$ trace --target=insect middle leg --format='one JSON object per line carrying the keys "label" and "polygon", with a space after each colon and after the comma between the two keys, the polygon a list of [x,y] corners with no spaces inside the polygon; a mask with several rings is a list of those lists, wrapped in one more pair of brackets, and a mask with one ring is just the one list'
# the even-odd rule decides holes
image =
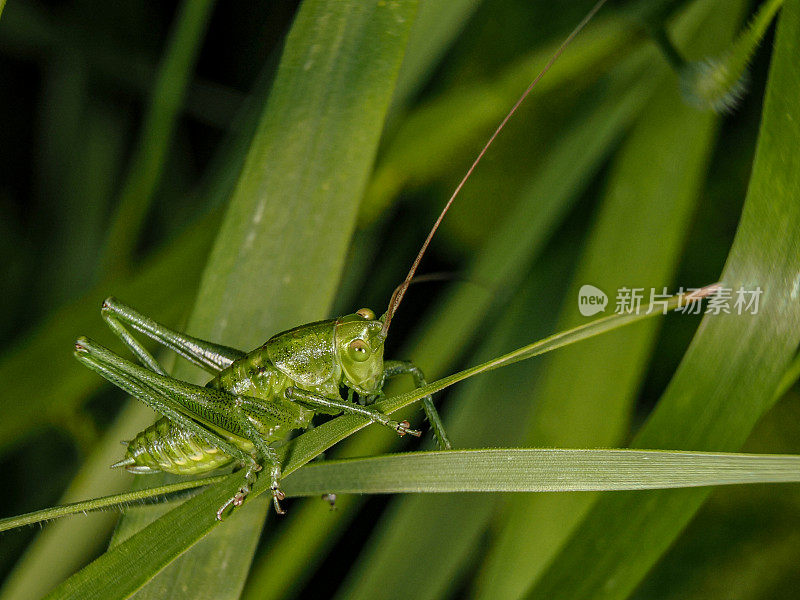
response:
{"label": "insect middle leg", "polygon": [[[421,399],[423,409],[430,424],[439,449],[451,449],[451,444],[447,435],[440,417],[434,405],[432,396],[428,395]],[[400,375],[412,375],[416,388],[424,387],[427,383],[421,370],[410,361],[402,361],[392,360],[384,362],[384,380]]]}
{"label": "insect middle leg", "polygon": [[79,360],[113,383],[204,441],[217,447],[245,467],[245,482],[235,495],[221,507],[217,514],[220,519],[224,510],[230,505],[239,506],[250,490],[261,467],[255,458],[234,444],[203,425],[195,419],[213,423],[221,421],[238,430],[231,432],[248,438],[256,447],[259,457],[270,467],[271,485],[275,507],[279,513],[283,513],[278,501],[284,497],[279,488],[280,462],[274,449],[270,447],[255,429],[244,412],[245,404],[251,408],[258,405],[255,401],[220,390],[205,388],[174,379],[127,361],[104,347],[85,338],[80,338],[76,343],[76,355]]}

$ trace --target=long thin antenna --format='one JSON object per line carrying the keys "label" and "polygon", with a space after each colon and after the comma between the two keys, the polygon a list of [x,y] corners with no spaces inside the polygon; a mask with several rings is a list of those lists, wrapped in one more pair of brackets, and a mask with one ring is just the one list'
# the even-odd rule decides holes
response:
{"label": "long thin antenna", "polygon": [[464,185],[496,138],[519,107],[537,84],[548,71],[576,36],[591,20],[607,0],[599,0],[556,50],[542,69],[519,98],[495,130],[455,189],[430,231],[412,265],[403,283],[397,288],[391,297],[387,311],[383,317],[382,336],[386,336],[393,316],[398,308],[433,237],[448,211]]}

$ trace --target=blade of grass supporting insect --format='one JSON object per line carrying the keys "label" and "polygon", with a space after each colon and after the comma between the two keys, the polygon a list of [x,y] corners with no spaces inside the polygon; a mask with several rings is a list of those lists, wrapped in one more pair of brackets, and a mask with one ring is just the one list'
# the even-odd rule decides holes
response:
{"label": "blade of grass supporting insect", "polygon": [[[644,104],[655,82],[637,78],[643,67],[641,55],[621,65],[616,83],[603,96],[603,101],[570,130],[553,150],[539,175],[524,193],[518,206],[470,268],[468,278],[475,281],[491,281],[495,290],[514,290],[548,237],[552,233],[618,138]],[[492,293],[459,286],[424,319],[415,338],[400,355],[413,357],[429,376],[436,376],[460,358],[467,340],[496,299]],[[296,580],[285,576],[309,570],[310,556],[320,556],[322,546],[334,544],[336,531],[341,531],[357,502],[350,498],[338,504],[336,520],[317,510],[317,506],[307,503],[287,517],[289,524],[252,569],[254,581],[281,581],[283,585],[274,584],[276,590],[287,589]],[[366,431],[337,449],[344,456],[369,455],[387,451],[395,442],[379,431]],[[311,521],[317,522],[316,535],[305,536],[308,541],[301,550],[286,554],[284,547],[302,531],[311,531]],[[261,597],[268,592],[254,587],[250,588]]]}
{"label": "blade of grass supporting insect", "polygon": [[[337,284],[360,197],[374,156],[380,131],[416,7],[415,1],[369,7],[359,2],[304,2],[289,36],[275,84],[209,264],[189,330],[194,334],[243,347],[254,347],[268,334],[324,315],[329,308]],[[140,591],[139,597],[181,593],[196,597],[238,597],[266,508],[262,502],[239,514],[237,522],[222,528]],[[102,598],[112,584],[120,598],[138,588],[209,530],[212,524],[200,521],[207,529],[195,529],[180,540],[185,546],[151,562],[156,568],[146,569],[120,584],[117,568],[105,566],[105,582],[94,573],[95,562],[54,593],[67,592],[76,580],[88,584]],[[140,534],[135,534],[106,555],[117,556],[136,549]],[[160,525],[172,528],[174,511],[145,530]],[[214,516],[216,500],[204,509]]]}
{"label": "blade of grass supporting insect", "polygon": [[[309,465],[286,477],[285,486],[287,497],[316,496],[328,491],[339,494],[384,494],[407,493],[605,491],[665,489],[743,484],[800,482],[800,455],[688,452],[684,451],[615,449],[501,448],[402,453],[363,458],[325,461]],[[194,487],[194,482],[154,488],[153,493],[170,493]],[[203,483],[237,483],[231,474],[204,478]],[[99,503],[90,509],[103,508]]]}
{"label": "blade of grass supporting insect", "polygon": [[[663,83],[620,153],[613,172],[605,203],[598,217],[586,253],[567,298],[562,328],[582,322],[576,301],[581,285],[592,283],[609,294],[612,310],[615,291],[623,287],[660,291],[670,283],[679,260],[692,212],[700,197],[707,161],[712,149],[718,119],[690,108],[682,101],[668,67],[662,63]],[[649,322],[597,338],[554,355],[546,367],[536,393],[537,408],[526,439],[527,445],[566,447],[574,446],[603,447],[620,445],[627,431],[632,405],[655,340],[658,322]],[[478,597],[518,597],[527,589],[595,499],[591,494],[518,496],[511,499],[478,577]],[[709,13],[690,15],[683,28],[683,38],[689,30],[702,32],[689,48],[692,53],[710,52],[733,36],[741,11],[730,10],[728,20]]]}
{"label": "blade of grass supporting insect", "polygon": [[[792,150],[800,139],[800,109],[794,100],[800,93],[800,75],[795,58],[800,50],[800,2],[793,0],[785,4],[778,26],[754,166],[740,226],[723,275],[726,286],[764,289],[758,315],[724,315],[705,319],[670,386],[634,442],[635,447],[687,448],[725,450],[740,446],[761,415],[773,405],[775,391],[800,341],[800,308],[797,301],[800,222],[800,157]],[[685,526],[708,495],[708,490],[650,492],[642,496],[626,493],[601,496],[528,595],[537,598],[625,598]]]}
{"label": "blade of grass supporting insect", "polygon": [[527,492],[661,489],[738,484],[800,481],[800,455],[775,455],[616,449],[487,449],[400,453],[357,459],[335,460],[308,465],[286,479],[287,495],[320,495],[327,490],[334,493],[373,493]]}
{"label": "blade of grass supporting insect", "polygon": [[110,227],[103,268],[107,272],[124,271],[129,268],[137,240],[164,168],[168,149],[173,136],[184,97],[214,4],[214,0],[185,0],[177,12],[175,23],[164,56],[127,175],[122,186],[118,206]]}
{"label": "blade of grass supporting insect", "polygon": [[[231,473],[220,474],[194,479],[184,479],[177,482],[159,486],[150,487],[139,490],[128,490],[119,493],[96,497],[86,500],[79,500],[16,516],[0,519],[0,531],[6,531],[29,525],[58,519],[69,516],[113,509],[135,508],[148,503],[167,502],[178,498],[174,495],[223,482],[235,478],[235,474]],[[143,427],[152,422],[152,415],[148,415],[148,419]],[[63,552],[63,543],[59,551]]]}
{"label": "blade of grass supporting insect", "polygon": [[[492,441],[497,443],[497,434],[501,435],[503,443],[518,437],[514,430],[514,425],[525,410],[519,412],[519,406],[514,406],[514,394],[520,395],[525,402],[523,407],[527,406],[527,395],[518,393],[526,387],[529,373],[519,368],[512,370],[500,370],[467,384],[462,390],[463,398],[457,405],[457,409],[448,422],[448,431],[462,431],[471,442],[478,443],[486,437],[492,425],[482,421],[481,429],[475,428],[475,402],[486,408],[484,400],[487,395],[494,394],[502,397],[511,410],[501,413],[495,420],[502,425],[498,433],[492,432]],[[0,532],[19,527],[76,514],[135,505],[144,501],[160,499],[179,492],[215,484],[237,475],[227,474],[180,481],[170,485],[82,500],[9,518],[0,519]],[[748,442],[747,452],[763,454],[765,450],[775,449],[777,439],[786,451],[791,452],[794,443],[798,408],[796,403],[787,406],[785,402],[769,413],[767,420],[762,420],[751,438],[755,443]],[[488,356],[495,355],[504,346],[506,337],[521,337],[513,314],[509,314],[498,327],[481,353]],[[542,298],[536,291],[542,288],[551,291],[559,284],[553,281],[551,286],[535,273],[531,278],[531,289],[524,291],[518,304],[524,315],[528,314],[527,304],[531,298]],[[404,529],[393,528],[403,540],[411,530],[424,530],[425,518],[420,519],[419,506],[414,506],[415,526]],[[424,575],[419,579],[435,590],[437,574],[442,568],[433,568],[429,575]],[[468,524],[475,519],[476,505],[471,503],[468,510],[469,518],[465,515],[463,521]],[[105,437],[116,444],[120,434],[112,430]],[[790,366],[789,373],[797,372],[800,359],[798,355]],[[494,503],[495,497],[483,495],[477,497]],[[785,391],[780,385],[775,398],[783,397]],[[129,423],[131,419],[122,419],[117,429],[122,430],[123,423]],[[400,551],[407,565],[410,554]],[[63,545],[50,544],[63,554]],[[142,415],[132,414],[133,419],[142,420]],[[346,500],[353,496],[342,496],[337,502]],[[141,408],[140,404],[132,402],[131,407]],[[458,520],[451,509],[449,516]],[[378,560],[369,561],[374,568]],[[429,593],[430,597],[437,597],[441,594]],[[448,547],[453,552],[452,539]],[[445,573],[444,578],[448,580],[453,579]],[[542,323],[539,328],[546,329],[546,325]],[[418,568],[413,568],[413,572],[419,574]],[[350,581],[359,579],[351,575]],[[540,301],[536,307],[543,309]],[[437,561],[432,555],[428,560]],[[478,515],[482,507],[477,505]],[[372,569],[367,575],[375,575]],[[554,308],[543,313],[554,312]]]}

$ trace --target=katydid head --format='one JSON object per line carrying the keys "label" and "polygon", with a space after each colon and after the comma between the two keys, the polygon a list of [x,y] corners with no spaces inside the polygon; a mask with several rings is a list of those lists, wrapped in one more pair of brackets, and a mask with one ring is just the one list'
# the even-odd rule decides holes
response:
{"label": "katydid head", "polygon": [[369,396],[380,392],[383,381],[383,355],[385,338],[382,333],[383,322],[375,318],[375,314],[370,309],[362,309],[353,314],[342,317],[336,321],[334,338],[336,359],[342,368],[345,384],[360,395]]}

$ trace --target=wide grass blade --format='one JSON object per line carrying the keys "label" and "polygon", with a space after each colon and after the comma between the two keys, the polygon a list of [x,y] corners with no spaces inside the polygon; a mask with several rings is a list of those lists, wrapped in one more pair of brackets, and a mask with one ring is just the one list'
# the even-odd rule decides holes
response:
{"label": "wide grass blade", "polygon": [[662,451],[595,449],[549,449],[486,449],[392,454],[378,457],[332,461],[308,465],[286,480],[286,493],[293,496],[333,493],[439,493],[462,492],[532,492],[654,489],[768,482],[800,482],[800,456]]}
{"label": "wide grass blade", "polygon": [[[800,50],[800,2],[793,0],[785,5],[779,21],[754,167],[740,225],[723,277],[729,288],[761,286],[763,299],[758,315],[706,317],[679,369],[652,416],[635,439],[633,446],[709,450],[732,450],[740,446],[762,414],[774,404],[774,393],[800,341],[800,306],[797,301],[797,266],[800,260],[800,157],[794,150],[800,142],[800,108],[795,100],[800,94],[800,71],[795,60]],[[602,496],[530,592],[533,598],[625,598],[690,520],[708,495],[707,490],[656,491],[640,495],[625,493]],[[598,540],[603,540],[602,552],[597,551]]]}
{"label": "wide grass blade", "polygon": [[[192,334],[249,349],[280,329],[326,316],[335,293],[363,187],[374,157],[381,128],[416,7],[415,1],[373,6],[358,2],[306,1],[296,17],[267,106],[205,274],[196,308],[187,328]],[[229,523],[141,592],[142,597],[187,592],[193,597],[238,597],[266,507],[253,502],[236,523]],[[215,523],[194,517],[194,527],[183,527],[174,511],[144,531],[171,529],[179,533],[161,552],[148,550],[147,565],[120,581],[116,560],[153,546],[137,533],[56,590],[53,597],[72,594],[123,597],[137,589],[188,547],[206,534]],[[206,492],[175,510],[188,516],[192,507],[213,516],[216,500],[209,502]],[[125,534],[137,528],[126,518]],[[220,571],[219,561],[229,561],[230,569]]]}
{"label": "wide grass blade", "polygon": [[[287,477],[283,486],[287,497],[318,496],[325,493],[354,494],[487,492],[558,492],[662,489],[741,484],[800,482],[800,455],[781,455],[726,453],[704,453],[652,450],[606,449],[502,448],[390,454],[376,457],[327,461],[309,465]],[[121,507],[146,498],[134,492],[36,512],[16,520],[10,528],[7,520],[0,521],[0,531],[81,512]],[[151,499],[236,479],[231,475],[221,475],[194,481],[187,481],[148,490]]]}

